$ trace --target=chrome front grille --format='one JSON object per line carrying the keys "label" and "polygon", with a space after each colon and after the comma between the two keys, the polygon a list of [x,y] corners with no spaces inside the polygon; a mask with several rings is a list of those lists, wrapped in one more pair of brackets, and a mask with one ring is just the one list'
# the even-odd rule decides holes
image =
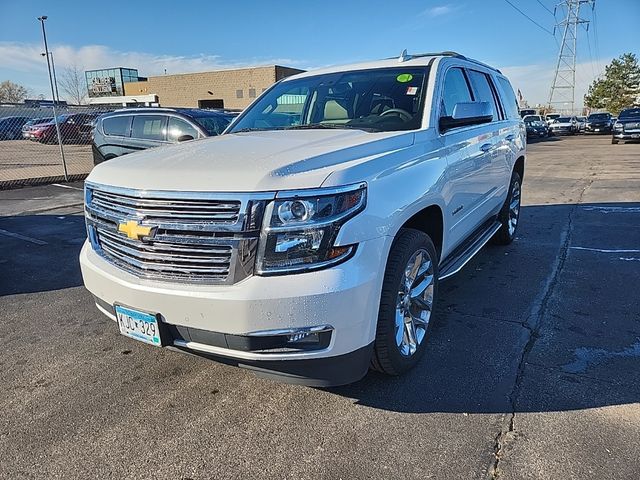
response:
{"label": "chrome front grille", "polygon": [[[273,198],[273,194],[252,195],[251,200],[242,194],[214,194],[195,192],[140,191],[103,186],[87,182],[85,204],[88,234],[94,251],[114,265],[138,277],[193,283],[234,283],[252,274],[254,265],[264,201]],[[149,235],[133,239],[119,230],[119,225],[132,221],[138,225],[152,228]]]}

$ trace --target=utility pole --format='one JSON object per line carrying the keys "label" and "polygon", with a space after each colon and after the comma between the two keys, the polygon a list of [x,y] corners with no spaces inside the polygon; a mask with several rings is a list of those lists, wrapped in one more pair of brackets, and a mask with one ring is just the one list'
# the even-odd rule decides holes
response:
{"label": "utility pole", "polygon": [[44,55],[46,57],[52,97],[53,97],[53,110],[54,122],[62,161],[64,177],[65,181],[68,181],[68,175],[65,157],[64,155],[63,140],[60,130],[60,128],[56,108],[57,101],[55,92],[51,66],[45,28],[45,22],[48,17],[44,15],[38,18],[42,26],[43,41],[45,50]]}
{"label": "utility pole", "polygon": [[550,90],[548,106],[559,111],[568,110],[571,114],[575,113],[575,86],[578,28],[579,24],[586,24],[585,28],[588,29],[589,21],[579,17],[580,9],[583,5],[590,5],[592,10],[595,6],[595,0],[564,0],[555,6],[554,14],[559,6],[566,10],[566,17],[554,25],[554,36],[556,28],[561,29],[563,33],[556,66],[553,83]]}

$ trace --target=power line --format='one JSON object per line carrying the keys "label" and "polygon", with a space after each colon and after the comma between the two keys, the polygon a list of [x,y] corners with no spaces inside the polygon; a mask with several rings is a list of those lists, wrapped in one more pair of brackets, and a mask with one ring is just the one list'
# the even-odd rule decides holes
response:
{"label": "power line", "polygon": [[544,31],[553,36],[553,33],[549,30],[541,25],[530,17],[519,8],[515,5],[509,0],[505,0],[506,4],[507,3],[513,8],[530,21]]}
{"label": "power line", "polygon": [[549,9],[546,5],[541,2],[541,0],[536,0],[545,10],[555,17],[555,15],[553,11]]}

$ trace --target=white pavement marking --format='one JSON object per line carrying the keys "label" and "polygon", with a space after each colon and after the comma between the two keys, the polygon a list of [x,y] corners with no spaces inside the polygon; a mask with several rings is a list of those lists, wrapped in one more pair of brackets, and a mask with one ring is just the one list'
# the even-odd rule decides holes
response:
{"label": "white pavement marking", "polygon": [[596,211],[604,213],[640,213],[640,207],[633,207],[611,206],[585,206],[581,209],[589,211]]}
{"label": "white pavement marking", "polygon": [[576,246],[572,246],[571,249],[591,251],[603,253],[640,253],[640,250],[636,249],[602,249],[586,247]]}
{"label": "white pavement marking", "polygon": [[626,261],[640,261],[640,258],[632,257],[619,257],[619,260]]}
{"label": "white pavement marking", "polygon": [[51,185],[54,186],[56,186],[62,188],[71,189],[76,190],[83,191],[83,188],[76,187],[67,185],[57,184],[55,183]]}
{"label": "white pavement marking", "polygon": [[0,235],[3,235],[15,238],[32,243],[43,246],[44,245],[48,245],[48,243],[44,241],[30,237],[0,229]]}

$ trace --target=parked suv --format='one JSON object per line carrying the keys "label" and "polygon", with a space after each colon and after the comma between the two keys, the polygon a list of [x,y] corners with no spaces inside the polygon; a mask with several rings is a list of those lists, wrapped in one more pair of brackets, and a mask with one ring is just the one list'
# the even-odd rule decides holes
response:
{"label": "parked suv", "polygon": [[97,165],[86,180],[85,205],[88,239],[79,255],[84,282],[101,312],[116,321],[122,334],[154,346],[165,346],[248,368],[259,374],[311,385],[339,385],[362,379],[369,367],[395,376],[416,365],[428,346],[442,280],[458,272],[491,238],[498,245],[513,242],[519,222],[521,188],[525,165],[526,132],[510,82],[496,69],[454,53],[409,56],[405,52],[398,58],[308,72],[283,79],[261,95],[221,136],[142,152]]}
{"label": "parked suv", "polygon": [[610,134],[612,131],[612,123],[611,118],[612,118],[610,113],[595,113],[587,116],[587,122],[585,128],[585,133]]}
{"label": "parked suv", "polygon": [[94,133],[92,150],[95,165],[110,159],[133,152],[159,146],[221,134],[237,114],[225,111],[217,111],[198,109],[139,108],[118,110],[102,116],[96,122]]}
{"label": "parked suv", "polygon": [[22,134],[22,128],[25,123],[28,122],[29,118],[20,116],[12,116],[10,117],[0,117],[0,140],[16,140],[21,138]]}
{"label": "parked suv", "polygon": [[640,140],[640,108],[630,108],[621,111],[613,127],[613,131],[612,144],[618,144],[618,143],[632,140],[636,141]]}
{"label": "parked suv", "polygon": [[[72,113],[62,114],[57,117],[58,126],[63,143],[89,144],[89,140],[92,121],[98,117],[99,113],[90,112],[92,113]],[[36,140],[42,143],[58,143],[55,121],[52,119],[45,123],[35,124],[30,127],[29,133],[31,139]]]}

